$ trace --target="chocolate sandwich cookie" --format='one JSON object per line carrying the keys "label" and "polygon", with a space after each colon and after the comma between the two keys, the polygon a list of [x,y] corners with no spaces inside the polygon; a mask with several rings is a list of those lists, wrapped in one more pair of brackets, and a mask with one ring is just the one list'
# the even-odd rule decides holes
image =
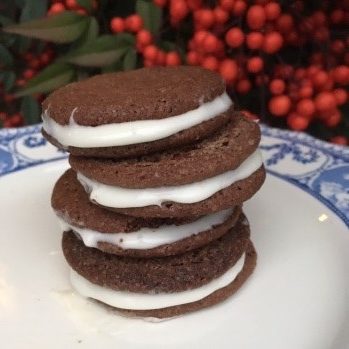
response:
{"label": "chocolate sandwich cookie", "polygon": [[223,287],[215,291],[204,298],[194,302],[157,309],[145,310],[130,310],[113,307],[106,305],[109,309],[114,310],[130,317],[155,318],[163,319],[176,317],[188,313],[196,311],[213,306],[224,301],[238,291],[251,275],[256,267],[257,255],[253,244],[250,240],[245,253],[245,257],[243,266],[241,270],[234,280],[226,286]]}
{"label": "chocolate sandwich cookie", "polygon": [[201,217],[187,217],[174,219],[164,218],[138,218],[124,215],[109,211],[91,203],[85,191],[76,178],[74,171],[68,170],[57,182],[54,188],[52,196],[52,206],[59,219],[64,231],[71,231],[79,235],[86,246],[97,248],[105,252],[124,256],[139,257],[148,257],[167,256],[185,252],[205,245],[221,236],[234,226],[240,216],[241,207],[230,208],[224,211]]}
{"label": "chocolate sandwich cookie", "polygon": [[95,299],[118,309],[143,316],[170,317],[214,304],[226,298],[236,290],[253,270],[256,258],[254,250],[249,239],[249,229],[246,219],[242,217],[235,228],[220,238],[199,249],[174,256],[158,258],[139,259],[106,254],[96,249],[88,248],[73,234],[65,233],[62,240],[63,252],[72,269],[71,280],[73,285],[82,295]]}
{"label": "chocolate sandwich cookie", "polygon": [[225,91],[225,85],[219,74],[197,67],[182,66],[169,68],[159,67],[142,69],[131,71],[98,75],[83,81],[72,83],[57,90],[47,97],[43,103],[43,134],[51,143],[76,155],[109,158],[121,158],[137,156],[192,143],[208,136],[220,128],[227,122],[232,111],[232,103]]}
{"label": "chocolate sandwich cookie", "polygon": [[176,186],[200,181],[227,171],[235,169],[257,149],[261,136],[258,124],[248,120],[239,112],[235,112],[231,117],[229,123],[210,137],[193,145],[146,156],[121,160],[93,158],[70,156],[69,161],[71,166],[74,170],[95,181],[108,185],[137,189],[167,186]]}
{"label": "chocolate sandwich cookie", "polygon": [[239,205],[251,197],[261,186],[265,177],[265,172],[260,154],[257,148],[260,138],[260,133],[258,125],[243,118],[240,114],[236,114],[225,127],[212,136],[194,145],[184,148],[132,159],[116,160],[78,157],[70,155],[70,164],[77,173],[77,177],[90,195],[90,200],[113,211],[139,217],[175,217],[198,216],[226,209],[230,207]]}

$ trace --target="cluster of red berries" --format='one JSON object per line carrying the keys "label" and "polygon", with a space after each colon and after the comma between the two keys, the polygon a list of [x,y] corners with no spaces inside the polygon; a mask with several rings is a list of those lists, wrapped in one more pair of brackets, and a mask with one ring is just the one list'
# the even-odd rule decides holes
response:
{"label": "cluster of red berries", "polygon": [[[52,0],[52,3],[47,13],[48,16],[57,14],[67,10],[73,11],[81,15],[86,15],[88,14],[87,10],[79,5],[76,0]],[[92,4],[92,7],[94,11],[97,7],[97,2],[98,1],[94,0]]]}
{"label": "cluster of red berries", "polygon": [[[42,69],[46,66],[51,63],[54,58],[54,52],[51,48],[47,48],[40,54],[35,56],[33,53],[29,52],[24,53],[20,58],[23,62],[23,66],[24,68],[21,72],[19,77],[15,82],[16,87],[25,87],[26,83],[31,79]],[[0,121],[3,127],[17,127],[23,125],[24,120],[22,114],[18,112],[9,113],[1,112],[0,115]],[[12,93],[8,93],[4,91],[3,85],[0,84],[0,97],[5,104],[7,104],[10,110],[15,111],[18,106],[13,104],[16,98]],[[44,95],[38,94],[33,96],[39,101],[41,101]]]}
{"label": "cluster of red berries", "polygon": [[307,68],[302,68],[294,69],[291,65],[275,66],[274,76],[269,85],[269,90],[273,96],[269,102],[269,110],[275,117],[286,117],[288,126],[295,130],[305,130],[313,120],[319,120],[329,127],[337,127],[341,120],[341,114],[339,107],[345,104],[349,99],[347,90],[344,88],[349,85],[349,66],[341,65],[327,71],[316,65],[311,65]]}
{"label": "cluster of red berries", "polygon": [[4,128],[17,127],[22,126],[24,121],[23,119],[23,115],[20,113],[15,113],[10,115],[4,112],[0,112],[0,122]]}
{"label": "cluster of red berries", "polygon": [[[289,127],[295,130],[305,130],[313,120],[317,120],[329,127],[336,127],[341,121],[341,113],[339,108],[349,100],[347,89],[349,82],[349,38],[336,38],[330,41],[329,52],[317,51],[309,57],[309,66],[296,69],[289,64],[275,64],[275,57],[281,49],[287,46],[299,47],[313,42],[320,47],[331,38],[329,26],[349,25],[349,0],[337,1],[333,4],[327,3],[332,9],[327,13],[325,9],[316,11],[307,16],[304,12],[304,1],[298,0],[287,8],[282,8],[279,2],[274,0],[255,0],[252,5],[245,0],[219,0],[215,7],[205,7],[202,0],[153,0],[159,7],[168,6],[171,24],[177,26],[189,16],[192,16],[194,27],[192,38],[188,42],[186,64],[198,65],[218,72],[236,92],[243,95],[249,93],[254,86],[258,87],[262,85],[268,87],[271,95],[268,105],[269,112],[275,117],[284,117]],[[344,136],[336,136],[331,141],[343,144],[348,141]]]}
{"label": "cluster of red berries", "polygon": [[135,33],[136,37],[136,47],[138,52],[143,56],[144,60],[143,64],[147,67],[156,66],[173,66],[180,65],[182,62],[181,58],[178,52],[174,51],[166,52],[156,45],[152,33],[144,28],[142,18],[136,13],[125,18],[117,17],[112,18],[110,24],[111,31],[114,33],[128,32]]}
{"label": "cluster of red berries", "polygon": [[[200,65],[206,68],[219,72],[229,85],[233,85],[240,93],[248,93],[252,86],[251,81],[247,78],[247,74],[256,74],[262,71],[264,67],[264,61],[261,57],[260,51],[267,55],[276,53],[282,48],[284,40],[281,34],[271,26],[281,15],[281,7],[277,1],[254,1],[257,3],[249,7],[246,0],[220,0],[214,8],[203,7],[202,0],[171,0],[169,4],[171,23],[177,23],[185,18],[188,14],[192,14],[194,25],[193,37],[188,42],[188,51],[186,57],[187,63],[191,65]],[[158,4],[164,6],[166,1],[154,1]],[[251,54],[241,54],[247,50]]]}
{"label": "cluster of red berries", "polygon": [[52,62],[54,58],[55,54],[53,48],[46,48],[42,53],[38,55],[34,55],[33,53],[29,52],[24,53],[21,58],[24,60],[24,65],[23,63],[24,68],[20,76],[15,83],[17,87],[21,87],[25,86],[26,82],[31,79],[42,69]]}

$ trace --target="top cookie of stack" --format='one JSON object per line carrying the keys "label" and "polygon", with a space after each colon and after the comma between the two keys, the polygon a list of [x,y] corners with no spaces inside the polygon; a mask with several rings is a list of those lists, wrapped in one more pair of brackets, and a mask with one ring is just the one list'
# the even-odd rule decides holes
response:
{"label": "top cookie of stack", "polygon": [[43,103],[43,132],[45,137],[55,145],[68,151],[73,155],[106,158],[122,158],[144,155],[193,143],[210,135],[227,123],[232,113],[232,103],[225,91],[225,84],[217,74],[203,68],[180,66],[182,67],[142,69],[127,72],[98,75],[84,81],[70,84],[52,93]]}

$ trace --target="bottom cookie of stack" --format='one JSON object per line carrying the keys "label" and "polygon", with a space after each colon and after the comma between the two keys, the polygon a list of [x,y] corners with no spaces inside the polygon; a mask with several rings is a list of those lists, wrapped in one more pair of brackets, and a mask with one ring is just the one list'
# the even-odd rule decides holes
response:
{"label": "bottom cookie of stack", "polygon": [[82,295],[98,301],[129,316],[164,318],[169,318],[211,306],[223,301],[237,291],[253,272],[256,264],[256,253],[250,238],[249,226],[246,217],[242,214],[234,227],[221,237],[200,248],[177,255],[164,257],[146,258],[135,258],[106,253],[94,248],[86,247],[83,242],[78,236],[71,232],[64,232],[62,243],[64,254],[71,268],[71,281],[74,288]]}

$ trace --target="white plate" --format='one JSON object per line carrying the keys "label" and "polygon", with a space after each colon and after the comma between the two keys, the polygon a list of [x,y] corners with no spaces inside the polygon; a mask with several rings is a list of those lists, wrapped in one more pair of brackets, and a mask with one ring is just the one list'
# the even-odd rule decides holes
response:
{"label": "white plate", "polygon": [[[0,332],[1,348],[7,349],[74,348],[162,348],[184,348],[295,349],[340,349],[349,347],[348,329],[349,317],[349,236],[347,226],[328,206],[332,206],[342,218],[347,219],[345,201],[341,195],[336,192],[335,200],[325,200],[326,206],[305,192],[288,182],[269,174],[261,191],[244,206],[251,224],[252,235],[258,254],[258,263],[255,273],[236,295],[220,305],[175,319],[157,324],[116,316],[74,294],[70,290],[67,265],[60,249],[61,234],[49,205],[52,185],[67,165],[65,160],[47,163],[2,177],[0,181]],[[316,185],[319,175],[308,175],[319,169],[310,161],[311,171],[306,165],[297,170],[298,162],[287,161],[287,154],[293,156],[293,152],[286,153],[283,159],[273,160],[276,148],[269,147],[286,142],[285,138],[279,143],[265,135],[262,146],[269,170],[289,180],[299,177],[298,183],[306,189]],[[329,159],[319,157],[315,160],[324,167],[320,175],[328,174]],[[281,173],[283,168],[294,172],[291,177]],[[20,168],[20,162],[14,165],[16,170]],[[49,154],[45,161],[55,158]],[[328,189],[321,197],[329,196]],[[17,141],[17,150],[21,147]],[[4,164],[9,164],[8,158]]]}

